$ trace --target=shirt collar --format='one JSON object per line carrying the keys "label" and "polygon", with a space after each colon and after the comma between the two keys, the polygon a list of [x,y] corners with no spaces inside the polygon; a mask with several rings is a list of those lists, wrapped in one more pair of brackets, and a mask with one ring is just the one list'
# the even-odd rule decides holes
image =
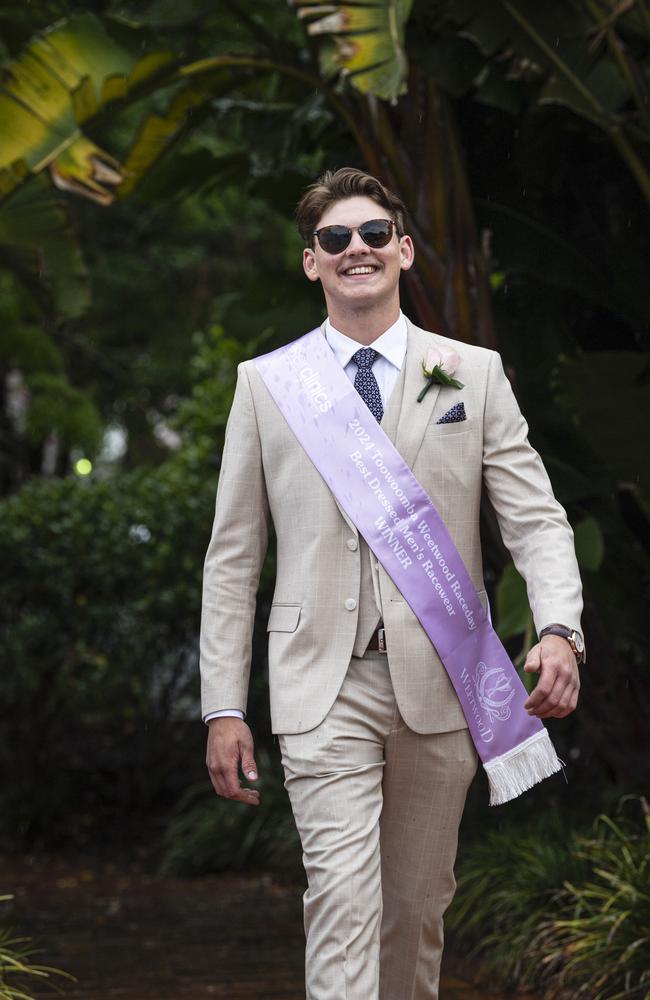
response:
{"label": "shirt collar", "polygon": [[[407,348],[407,327],[404,315],[400,310],[398,320],[370,345],[375,350],[399,371],[403,364]],[[355,354],[363,345],[335,329],[332,325],[328,317],[325,322],[325,336],[339,363],[344,369]]]}

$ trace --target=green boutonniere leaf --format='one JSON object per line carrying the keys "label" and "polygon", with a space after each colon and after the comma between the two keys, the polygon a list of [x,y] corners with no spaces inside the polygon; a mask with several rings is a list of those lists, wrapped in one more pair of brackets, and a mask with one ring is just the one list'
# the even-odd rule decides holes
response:
{"label": "green boutonniere leaf", "polygon": [[459,389],[464,387],[463,383],[447,374],[441,366],[437,365],[430,371],[425,367],[425,363],[422,362],[423,372],[427,381],[424,387],[417,398],[417,402],[421,402],[426,394],[433,384],[439,384]]}

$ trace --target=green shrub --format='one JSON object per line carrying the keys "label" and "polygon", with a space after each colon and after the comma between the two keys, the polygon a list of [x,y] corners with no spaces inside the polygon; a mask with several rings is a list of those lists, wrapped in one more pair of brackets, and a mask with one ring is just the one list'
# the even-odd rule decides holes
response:
{"label": "green shrub", "polygon": [[[0,927],[0,1000],[33,1000],[30,984],[40,984],[54,976],[64,977],[70,980],[75,979],[66,972],[33,962],[35,951],[29,937],[15,937],[9,929]],[[0,902],[4,902],[12,898],[11,896],[0,896]],[[54,983],[47,983],[54,987]]]}
{"label": "green shrub", "polygon": [[457,866],[458,890],[445,921],[455,945],[465,945],[486,976],[505,987],[534,988],[549,1000],[650,1000],[650,824],[639,830],[629,823],[617,823],[607,816],[599,816],[589,837],[571,831],[555,816],[540,818],[533,828],[524,831],[512,824],[464,847]]}
{"label": "green shrub", "polygon": [[240,870],[256,867],[274,870],[292,878],[300,876],[302,869],[300,843],[283,782],[280,763],[263,750],[255,753],[261,778],[255,785],[261,792],[261,806],[254,807],[217,797],[211,787],[204,782],[189,791],[180,802],[165,833],[161,873],[169,875],[198,875],[216,872]]}
{"label": "green shrub", "polygon": [[581,838],[578,843],[578,856],[588,866],[589,877],[577,883],[566,881],[558,899],[559,917],[541,922],[537,934],[530,944],[529,954],[538,964],[537,981],[542,985],[549,1000],[584,998],[591,1000],[623,1000],[627,998],[650,999],[650,821],[646,807],[646,830],[636,831],[605,816],[599,816],[593,836]]}
{"label": "green shrub", "polygon": [[[0,837],[11,848],[103,837],[130,836],[166,813],[180,794],[203,773],[205,731],[199,720],[198,641],[203,560],[210,533],[224,429],[234,385],[237,362],[251,350],[250,345],[229,342],[218,328],[197,340],[196,387],[193,396],[182,405],[178,422],[186,445],[159,467],[118,474],[107,480],[80,481],[74,478],[31,481],[18,493],[0,503],[0,640],[3,662],[0,674],[0,734],[5,772]],[[254,689],[249,710],[254,719],[259,695]],[[254,670],[255,686],[263,685],[263,670]]]}
{"label": "green shrub", "polygon": [[202,561],[210,527],[215,482],[168,463],[157,470],[127,474],[111,481],[86,484],[71,479],[32,483],[0,506],[0,616],[4,665],[0,679],[0,739],[9,780],[3,791],[2,826],[15,842],[51,835],[55,827],[61,832],[71,821],[103,824],[108,813],[150,808],[168,786],[188,718],[198,721],[196,664]]}
{"label": "green shrub", "polygon": [[469,947],[470,953],[497,983],[508,986],[525,982],[531,973],[532,960],[527,956],[527,948],[539,922],[540,915],[554,911],[558,894],[564,880],[582,878],[587,868],[576,852],[576,837],[558,817],[557,813],[540,815],[528,826],[510,824],[492,830],[462,847],[456,867],[457,892],[444,921],[455,944]]}

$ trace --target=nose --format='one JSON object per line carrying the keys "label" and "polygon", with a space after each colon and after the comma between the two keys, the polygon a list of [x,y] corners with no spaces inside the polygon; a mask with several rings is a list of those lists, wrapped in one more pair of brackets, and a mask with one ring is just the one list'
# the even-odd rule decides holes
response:
{"label": "nose", "polygon": [[366,253],[371,249],[363,240],[357,229],[353,229],[352,236],[350,243],[346,249],[348,253],[356,254],[361,252]]}

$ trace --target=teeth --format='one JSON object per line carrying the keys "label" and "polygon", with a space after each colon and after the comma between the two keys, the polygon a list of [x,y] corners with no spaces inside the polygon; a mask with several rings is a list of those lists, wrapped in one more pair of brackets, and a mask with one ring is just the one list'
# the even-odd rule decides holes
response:
{"label": "teeth", "polygon": [[349,275],[356,274],[369,274],[375,272],[376,268],[372,266],[358,266],[346,270],[345,273]]}

